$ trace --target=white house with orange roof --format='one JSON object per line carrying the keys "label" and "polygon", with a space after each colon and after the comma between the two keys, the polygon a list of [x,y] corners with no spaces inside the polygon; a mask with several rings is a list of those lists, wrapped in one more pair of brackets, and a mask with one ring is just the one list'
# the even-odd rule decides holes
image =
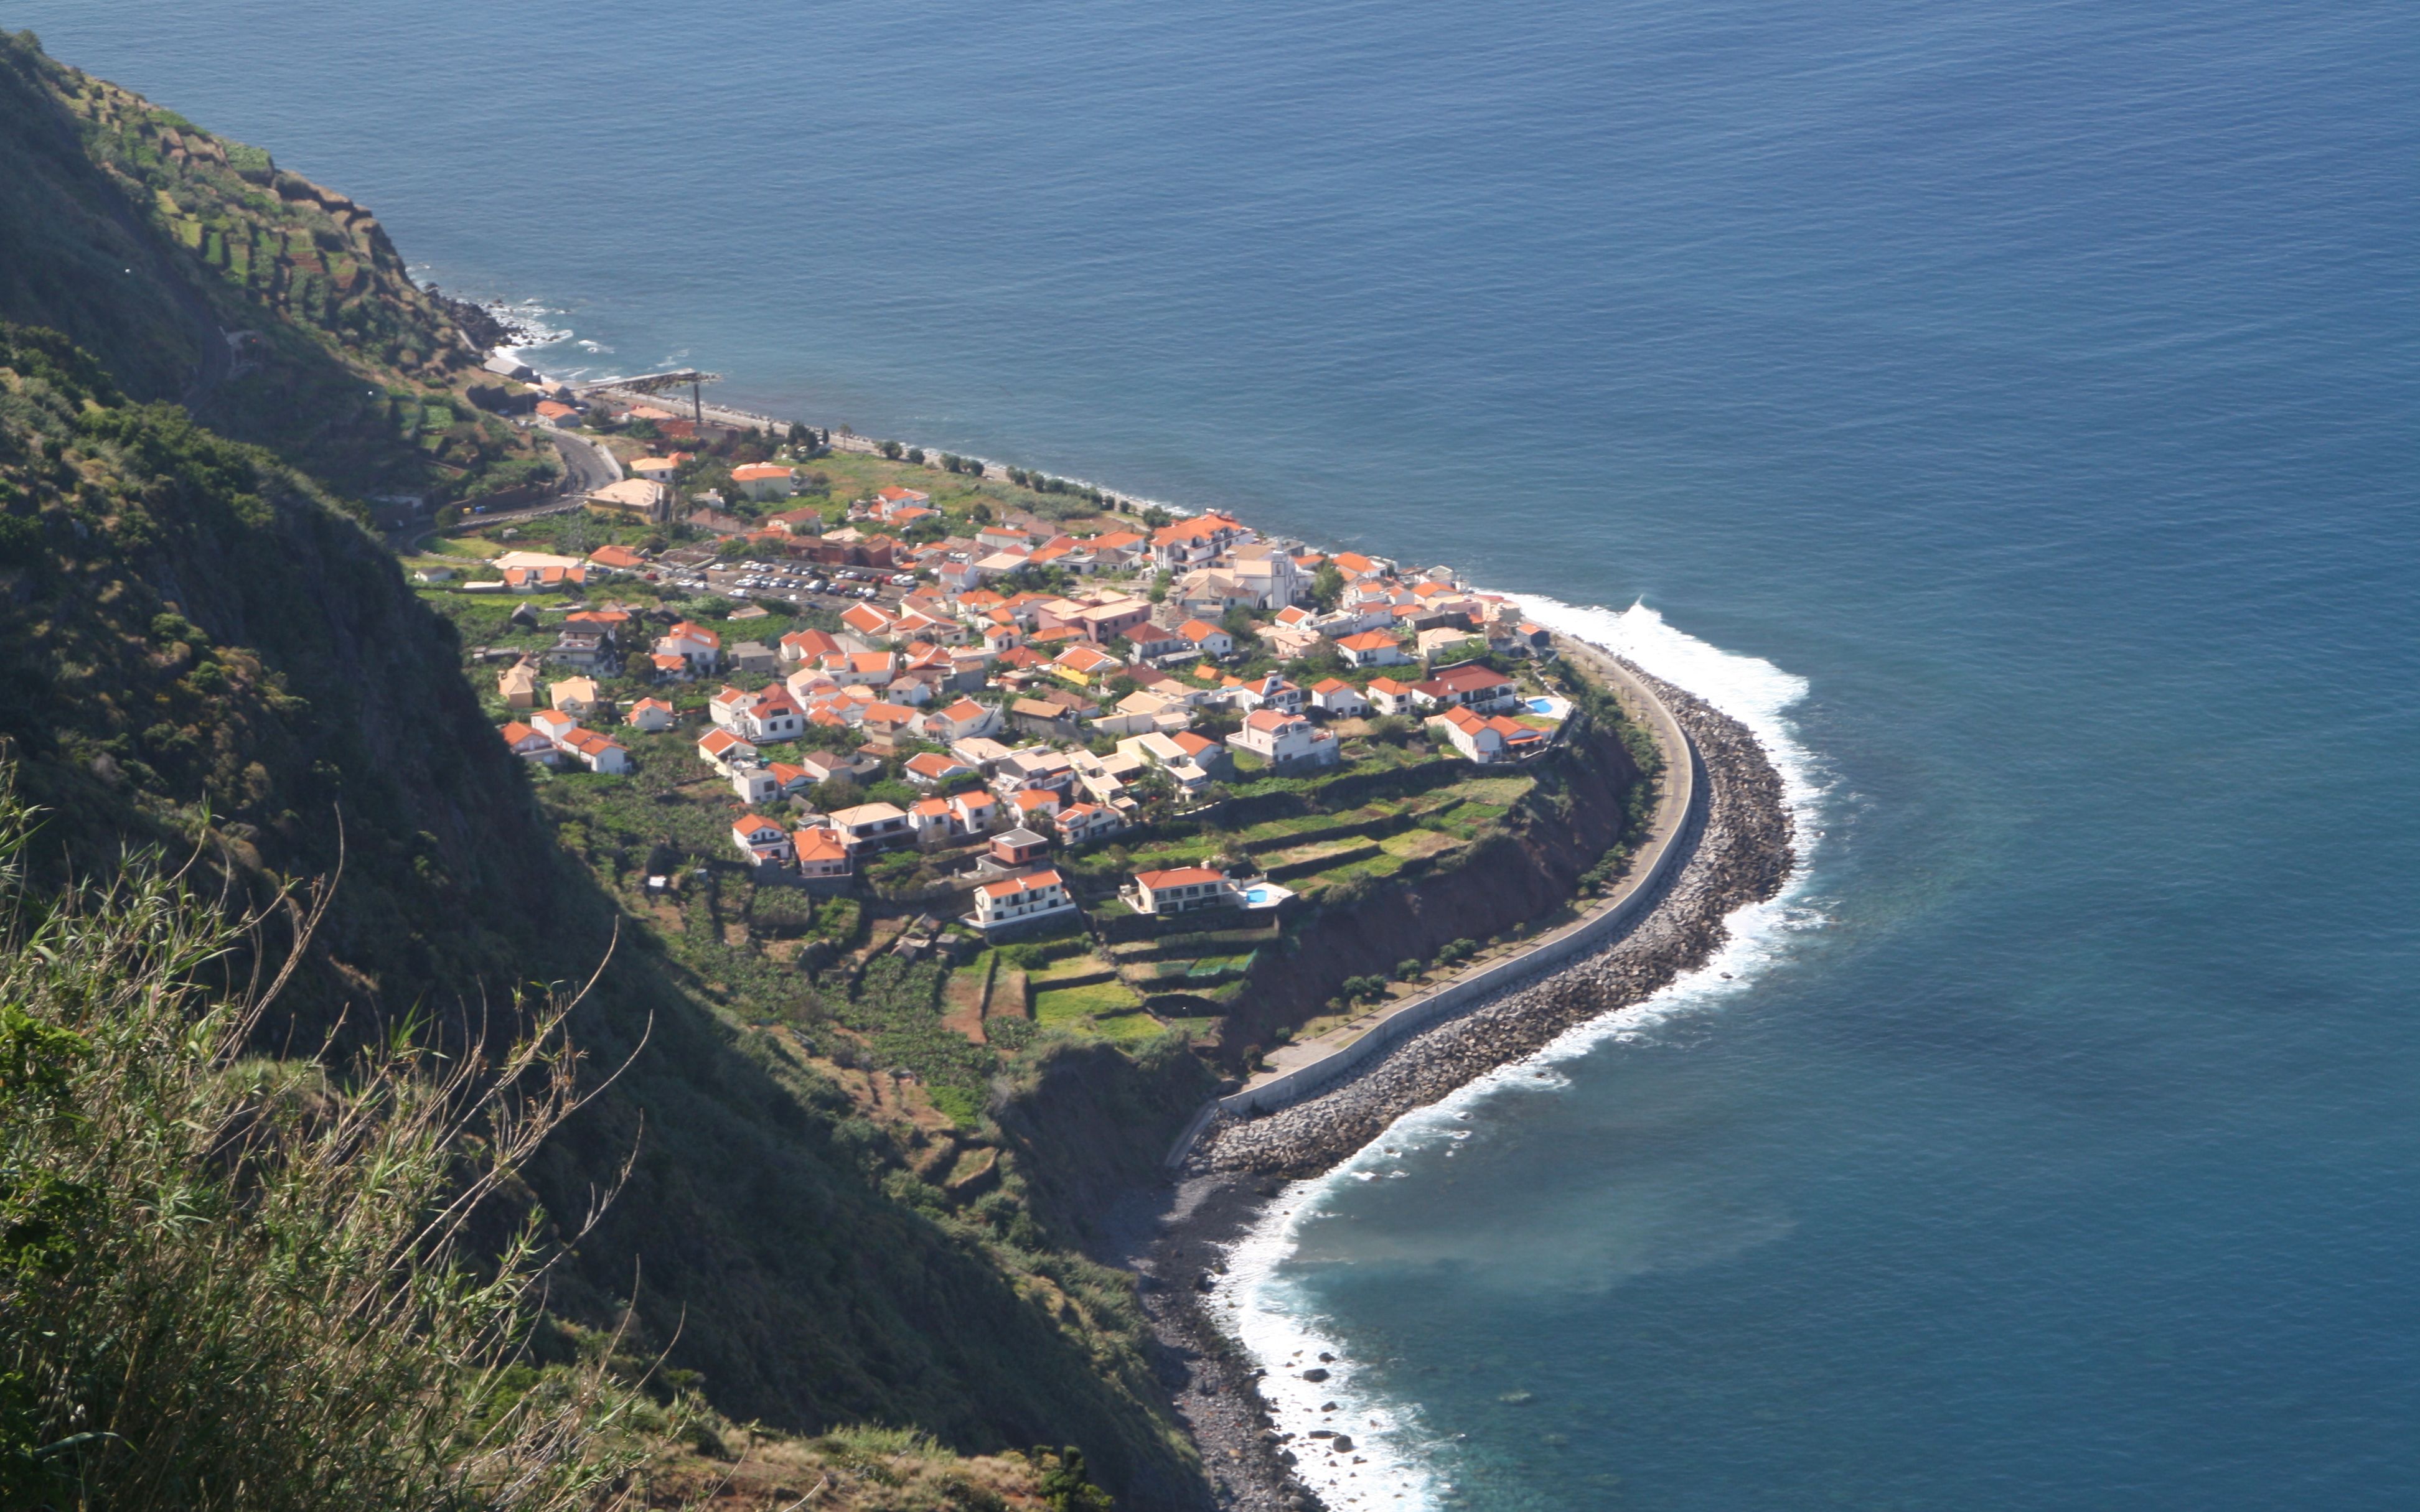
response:
{"label": "white house with orange roof", "polygon": [[805,712],[782,685],[771,684],[757,693],[746,707],[738,712],[730,726],[734,732],[755,745],[796,739],[804,733],[806,723]]}
{"label": "white house with orange roof", "polygon": [[892,615],[869,604],[858,603],[845,609],[841,616],[842,621],[851,631],[870,641],[889,640],[896,634],[896,623]]}
{"label": "white house with orange roof", "polygon": [[965,739],[991,734],[1001,727],[1000,710],[967,698],[961,698],[944,707],[925,709],[918,718],[918,733],[945,746]]}
{"label": "white house with orange roof", "polygon": [[732,469],[731,475],[735,489],[753,501],[794,497],[799,490],[797,469],[768,462],[744,465]]}
{"label": "white house with orange roof", "polygon": [[1407,715],[1416,711],[1418,695],[1412,687],[1388,677],[1382,676],[1372,680],[1365,689],[1368,702],[1383,715]]}
{"label": "white house with orange roof", "polygon": [[1114,809],[1103,804],[1089,802],[1078,802],[1062,807],[1053,818],[1053,823],[1063,843],[1071,846],[1092,842],[1117,833],[1125,827],[1125,817]]}
{"label": "white house with orange roof", "polygon": [[801,875],[810,878],[845,877],[851,871],[850,853],[845,841],[830,828],[817,826],[794,830],[792,841],[798,867]]}
{"label": "white house with orange roof", "polygon": [[957,828],[949,799],[935,795],[920,798],[907,810],[908,827],[922,844],[931,845],[945,841],[955,834]]}
{"label": "white house with orange roof", "polygon": [[754,745],[728,730],[715,729],[706,733],[697,743],[697,752],[700,758],[717,768],[727,772],[737,767],[757,764],[760,753]]}
{"label": "white house with orange roof", "polygon": [[557,765],[561,753],[553,737],[520,721],[510,721],[499,728],[500,733],[513,753],[526,760],[550,766]]}
{"label": "white house with orange roof", "polygon": [[593,772],[609,775],[626,775],[634,769],[627,749],[603,733],[582,729],[570,732],[558,743],[565,751]]}
{"label": "white house with orange roof", "polygon": [[895,678],[899,671],[899,658],[896,653],[889,651],[868,651],[864,652],[845,652],[824,659],[821,667],[844,687],[855,686],[883,687]]}
{"label": "white house with orange roof", "polygon": [[677,722],[677,714],[673,704],[659,699],[649,697],[636,701],[623,717],[626,724],[643,733],[653,733],[673,728]]}
{"label": "white house with orange roof", "polygon": [[802,629],[790,632],[781,637],[776,651],[783,664],[794,666],[815,661],[826,656],[841,653],[844,649],[837,638],[828,632],[816,629]]}
{"label": "white house with orange roof", "polygon": [[1205,563],[1236,543],[1253,539],[1251,532],[1235,519],[1214,512],[1176,521],[1154,532],[1150,538],[1151,555],[1157,565],[1166,570],[1179,571]]}
{"label": "white house with orange roof", "polygon": [[1052,662],[1051,670],[1055,675],[1079,687],[1089,687],[1096,680],[1105,680],[1123,671],[1126,663],[1096,645],[1080,642],[1070,646]]}
{"label": "white house with orange roof", "polygon": [[1357,717],[1369,713],[1370,703],[1358,689],[1340,679],[1331,677],[1313,685],[1310,690],[1307,702],[1309,707],[1341,717]]}
{"label": "white house with orange roof", "polygon": [[923,787],[938,787],[958,779],[978,776],[974,768],[946,754],[932,752],[923,752],[908,758],[902,765],[902,772],[910,782]]}
{"label": "white house with orange roof", "polygon": [[1197,618],[1188,620],[1176,626],[1176,634],[1194,649],[1210,657],[1225,656],[1233,652],[1234,645],[1233,637],[1220,626]]}
{"label": "white house with orange roof", "polygon": [[1164,917],[1204,909],[1240,905],[1243,900],[1239,888],[1223,872],[1205,867],[1186,867],[1136,872],[1130,885],[1121,895],[1137,913]]}
{"label": "white house with orange roof", "polygon": [[1271,765],[1331,766],[1341,761],[1341,746],[1334,733],[1317,726],[1303,716],[1264,707],[1245,717],[1241,729],[1227,737],[1226,743],[1233,749],[1249,752]]}
{"label": "white house with orange roof", "polygon": [[725,684],[709,698],[707,708],[709,720],[717,729],[734,730],[738,716],[758,698],[758,693]]}
{"label": "white house with orange roof", "polygon": [[975,890],[975,910],[966,920],[988,934],[997,930],[1026,927],[1046,919],[1074,915],[1078,908],[1060,873],[1051,868],[983,885]]}
{"label": "white house with orange roof", "polygon": [[732,834],[735,844],[743,856],[756,865],[788,863],[796,857],[789,830],[763,815],[745,814],[732,825]]}
{"label": "white house with orange roof", "polygon": [[1544,733],[1500,716],[1482,715],[1466,707],[1454,707],[1431,717],[1423,722],[1431,732],[1444,735],[1460,753],[1476,764],[1486,764],[1519,759],[1544,748],[1549,743]]}
{"label": "white house with orange roof", "polygon": [[1258,680],[1249,682],[1234,692],[1230,701],[1233,706],[1247,713],[1271,707],[1284,714],[1300,712],[1305,701],[1304,689],[1272,671]]}
{"label": "white house with orange roof", "polygon": [[533,712],[528,717],[527,723],[549,738],[558,742],[566,734],[580,727],[578,717],[558,708]]}
{"label": "white house with orange roof", "polygon": [[1048,829],[1063,805],[1062,794],[1049,789],[1023,789],[1007,795],[1012,820],[1018,825],[1038,831]]}
{"label": "white house with orange roof", "polygon": [[667,633],[656,641],[654,649],[657,654],[680,656],[693,672],[702,673],[715,671],[721,661],[722,640],[718,632],[691,622],[683,621],[674,625]]}
{"label": "white house with orange roof", "polygon": [[970,836],[987,834],[1004,824],[1002,806],[991,794],[980,788],[953,795],[948,802],[959,833]]}
{"label": "white house with orange roof", "polygon": [[1413,660],[1404,651],[1399,639],[1388,631],[1372,630],[1345,637],[1337,641],[1339,652],[1348,666],[1362,667],[1403,665]]}

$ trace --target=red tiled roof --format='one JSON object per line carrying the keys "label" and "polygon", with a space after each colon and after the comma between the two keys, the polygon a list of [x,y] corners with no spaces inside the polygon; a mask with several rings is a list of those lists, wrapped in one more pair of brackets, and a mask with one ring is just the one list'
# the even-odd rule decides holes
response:
{"label": "red tiled roof", "polygon": [[1200,884],[1213,884],[1225,880],[1223,872],[1202,867],[1186,867],[1136,873],[1136,881],[1141,887],[1156,891],[1162,888]]}

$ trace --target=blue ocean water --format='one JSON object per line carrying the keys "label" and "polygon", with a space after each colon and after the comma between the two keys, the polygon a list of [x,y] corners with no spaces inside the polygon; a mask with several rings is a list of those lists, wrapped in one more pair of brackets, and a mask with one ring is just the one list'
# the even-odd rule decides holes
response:
{"label": "blue ocean water", "polygon": [[1651,607],[1631,625],[1691,664],[1794,740],[1820,838],[1790,918],[1727,984],[1403,1136],[1399,1179],[1327,1182],[1265,1292],[1352,1361],[1352,1409],[1395,1424],[1335,1498],[1497,1508],[2406,1508],[2420,1504],[2420,10],[2384,3],[1573,3],[862,5],[297,7],[256,1],[10,0],[0,22],[364,199],[442,285],[557,310],[560,366],[712,365],[734,401],[1020,462],[1424,561],[1573,606]]}

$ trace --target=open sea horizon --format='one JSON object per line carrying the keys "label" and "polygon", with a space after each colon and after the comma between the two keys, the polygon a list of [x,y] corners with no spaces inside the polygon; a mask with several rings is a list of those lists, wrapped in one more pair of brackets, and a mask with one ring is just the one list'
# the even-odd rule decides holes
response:
{"label": "open sea horizon", "polygon": [[1974,5],[1323,0],[1289,7],[869,5],[292,7],[262,0],[0,0],[0,24],[369,205],[425,281],[523,309],[564,335],[533,359],[551,372],[713,368],[722,401],[1094,480],[1327,545],[1456,566],[1747,719],[1785,768],[1807,842],[1799,873],[1712,971],[1402,1125],[1335,1174],[1293,1189],[1235,1267],[1237,1326],[1274,1371],[1314,1346],[1343,1361],[1328,1393],[1369,1448],[1320,1478],[1338,1509],[2402,1509],[2420,1504],[2420,12],[2408,6],[1989,0]]}

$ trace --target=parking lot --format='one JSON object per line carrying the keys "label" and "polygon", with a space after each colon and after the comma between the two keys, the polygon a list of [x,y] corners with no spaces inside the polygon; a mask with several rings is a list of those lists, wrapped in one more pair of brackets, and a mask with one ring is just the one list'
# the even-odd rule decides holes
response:
{"label": "parking lot", "polygon": [[692,569],[666,565],[648,575],[653,581],[696,593],[711,593],[729,597],[763,598],[800,605],[819,603],[837,608],[855,601],[896,602],[915,586],[914,575],[870,568],[827,568],[823,566],[752,561],[742,563]]}

